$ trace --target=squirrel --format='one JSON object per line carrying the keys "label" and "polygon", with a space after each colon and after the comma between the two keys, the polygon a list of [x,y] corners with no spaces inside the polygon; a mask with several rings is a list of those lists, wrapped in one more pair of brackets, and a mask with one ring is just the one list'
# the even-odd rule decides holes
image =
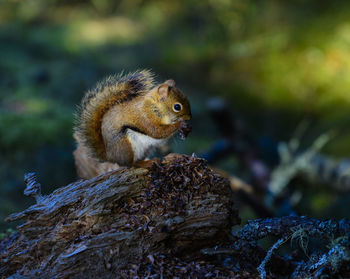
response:
{"label": "squirrel", "polygon": [[76,114],[75,137],[79,143],[86,147],[88,155],[96,159],[100,162],[107,162],[116,163],[120,166],[131,166],[140,160],[144,160],[154,148],[165,143],[165,141],[177,132],[181,134],[183,138],[189,133],[190,129],[185,121],[191,120],[191,112],[190,103],[180,90],[176,88],[174,80],[168,80],[158,85],[154,86],[154,74],[148,70],[141,70],[125,75],[111,76],[98,83],[96,87],[85,94]]}

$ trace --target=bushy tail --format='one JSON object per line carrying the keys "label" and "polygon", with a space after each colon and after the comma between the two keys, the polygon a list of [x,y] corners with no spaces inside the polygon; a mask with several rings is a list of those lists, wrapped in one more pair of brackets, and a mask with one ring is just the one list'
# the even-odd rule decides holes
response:
{"label": "bushy tail", "polygon": [[108,77],[98,83],[96,87],[85,94],[76,114],[76,121],[75,130],[76,134],[82,142],[88,149],[92,156],[101,161],[106,161],[106,152],[101,130],[102,119],[105,113],[113,106],[130,100],[138,96],[146,94],[153,86],[154,80],[152,71],[147,70],[142,70],[124,75],[122,74]]}

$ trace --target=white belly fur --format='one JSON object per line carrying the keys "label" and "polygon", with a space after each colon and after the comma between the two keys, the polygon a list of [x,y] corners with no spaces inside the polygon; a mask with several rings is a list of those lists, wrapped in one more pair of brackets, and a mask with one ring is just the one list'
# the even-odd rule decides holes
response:
{"label": "white belly fur", "polygon": [[153,148],[161,145],[165,143],[167,139],[156,139],[140,133],[134,131],[128,128],[127,135],[131,143],[134,155],[134,161],[142,160],[151,152]]}

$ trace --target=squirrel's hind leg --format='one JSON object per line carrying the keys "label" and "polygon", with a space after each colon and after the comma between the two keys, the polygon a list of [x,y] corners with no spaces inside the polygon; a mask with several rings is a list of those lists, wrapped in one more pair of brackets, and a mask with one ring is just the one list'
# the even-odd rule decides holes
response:
{"label": "squirrel's hind leg", "polygon": [[134,155],[132,147],[130,142],[128,139],[126,134],[122,134],[121,136],[120,134],[115,137],[114,137],[112,141],[108,140],[105,145],[106,149],[106,156],[108,161],[116,163],[121,166],[132,166],[134,161]]}

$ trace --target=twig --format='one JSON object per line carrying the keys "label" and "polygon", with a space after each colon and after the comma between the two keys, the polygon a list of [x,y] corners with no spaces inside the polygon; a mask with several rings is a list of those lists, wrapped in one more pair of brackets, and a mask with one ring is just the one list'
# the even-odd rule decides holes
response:
{"label": "twig", "polygon": [[341,267],[342,263],[350,261],[350,245],[348,237],[341,237],[341,240],[336,243],[325,253],[314,257],[313,259],[306,263],[303,261],[299,262],[296,268],[291,277],[294,278],[306,277],[310,277],[319,278],[324,272],[327,267],[331,273],[336,273]]}
{"label": "twig", "polygon": [[261,279],[265,279],[266,277],[266,272],[265,267],[268,262],[270,259],[274,251],[280,247],[284,242],[288,240],[288,237],[284,237],[280,239],[268,250],[266,256],[257,269],[259,271],[260,277]]}
{"label": "twig", "polygon": [[303,217],[283,217],[279,218],[257,219],[249,222],[233,236],[237,239],[234,245],[236,249],[240,249],[248,244],[250,246],[257,246],[257,241],[267,236],[271,236],[282,237],[292,235],[296,228],[303,228],[309,236],[327,239],[331,238],[332,236],[337,237],[346,235],[350,233],[350,220],[345,218],[338,222],[334,220],[321,220]]}
{"label": "twig", "polygon": [[35,173],[28,173],[24,175],[24,180],[26,184],[26,189],[25,187],[24,193],[26,196],[30,196],[35,198],[38,203],[42,198],[41,191],[41,184],[36,181],[37,179],[37,177]]}

